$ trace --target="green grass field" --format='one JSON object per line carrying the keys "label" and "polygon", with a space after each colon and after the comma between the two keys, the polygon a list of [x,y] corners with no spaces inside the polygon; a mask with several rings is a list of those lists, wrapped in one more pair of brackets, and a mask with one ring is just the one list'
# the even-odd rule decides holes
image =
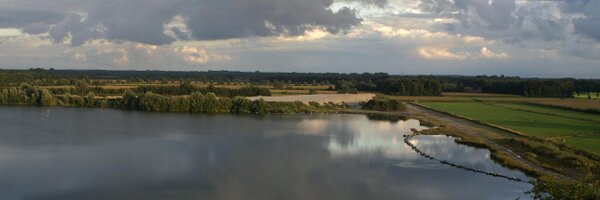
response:
{"label": "green grass field", "polygon": [[447,102],[426,102],[421,103],[432,108],[438,110],[485,122],[497,125],[535,136],[544,137],[551,137],[568,136],[580,133],[591,133],[600,132],[600,123],[598,123],[551,115],[524,111],[503,107],[474,102],[472,103],[465,103],[461,102],[457,103]]}
{"label": "green grass field", "polygon": [[566,138],[566,144],[570,146],[575,147],[600,155],[600,135],[586,135],[588,136],[584,136],[572,137]]}
{"label": "green grass field", "polygon": [[547,138],[556,137],[565,137],[567,145],[595,153],[600,154],[600,115],[591,114],[546,107],[514,103],[503,103],[493,104],[477,102],[422,102],[420,103],[431,108],[476,120],[493,124],[521,132],[528,135]]}
{"label": "green grass field", "polygon": [[578,119],[586,121],[592,121],[600,123],[600,115],[596,114],[586,113],[568,110],[559,109],[542,106],[522,104],[510,103],[499,103],[493,105],[496,105],[513,109],[545,114],[565,117],[567,118]]}

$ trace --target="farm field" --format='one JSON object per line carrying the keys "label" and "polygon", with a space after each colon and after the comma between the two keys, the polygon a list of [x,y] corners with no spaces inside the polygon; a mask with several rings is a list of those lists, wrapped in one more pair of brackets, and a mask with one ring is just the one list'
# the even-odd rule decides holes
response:
{"label": "farm field", "polygon": [[600,115],[596,114],[586,113],[568,110],[553,108],[543,106],[526,104],[506,103],[493,104],[496,105],[513,109],[538,113],[558,116],[588,121],[592,121],[600,123]]}
{"label": "farm field", "polygon": [[402,101],[417,102],[477,102],[500,103],[526,103],[557,107],[564,107],[579,110],[598,110],[600,113],[600,100],[596,99],[579,99],[571,98],[567,99],[553,98],[534,98],[511,95],[479,93],[445,93],[440,96],[403,96],[381,95],[379,96],[389,99],[393,99]]}
{"label": "farm field", "polygon": [[600,100],[586,99],[549,99],[540,101],[539,102],[535,101],[537,104],[553,106],[565,107],[583,110],[595,110],[600,111]]}
{"label": "farm field", "polygon": [[597,122],[599,115],[569,111],[560,109],[518,104],[489,104],[478,102],[422,102],[420,103],[433,109],[454,114],[475,120],[500,126],[520,132],[528,135],[546,138],[558,138],[562,137],[566,138],[566,143],[571,146],[592,152],[597,153],[597,147],[600,141],[600,123]]}
{"label": "farm field", "polygon": [[600,135],[585,135],[587,136],[567,137],[566,139],[566,143],[567,145],[580,148],[596,154],[600,156]]}

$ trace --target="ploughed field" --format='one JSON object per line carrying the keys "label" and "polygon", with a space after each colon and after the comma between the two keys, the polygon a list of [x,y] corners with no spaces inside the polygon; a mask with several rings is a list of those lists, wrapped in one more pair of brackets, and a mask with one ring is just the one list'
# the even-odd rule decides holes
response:
{"label": "ploughed field", "polygon": [[438,102],[428,101],[419,103],[436,110],[482,122],[496,125],[522,133],[527,135],[559,140],[565,142],[567,145],[594,153],[600,154],[600,114],[587,113],[564,109],[516,102],[473,101],[469,102]]}

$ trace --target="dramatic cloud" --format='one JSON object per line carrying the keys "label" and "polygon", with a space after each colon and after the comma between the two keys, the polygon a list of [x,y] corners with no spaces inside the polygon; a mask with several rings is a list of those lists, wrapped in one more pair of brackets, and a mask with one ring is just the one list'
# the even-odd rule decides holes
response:
{"label": "dramatic cloud", "polygon": [[572,17],[560,15],[560,11],[557,7],[559,3],[558,1],[521,1],[521,4],[517,4],[517,0],[422,0],[420,7],[423,11],[434,14],[441,17],[447,17],[455,20],[452,22],[444,23],[442,27],[450,32],[484,36],[487,38],[500,38],[507,42],[518,42],[531,39],[546,40],[560,40],[564,39],[570,22]]}
{"label": "dramatic cloud", "polygon": [[238,38],[252,36],[291,35],[303,35],[305,31],[318,27],[322,27],[332,33],[337,33],[341,31],[349,29],[360,22],[354,11],[347,8],[343,8],[336,12],[328,9],[332,4],[334,0],[304,0],[300,1],[286,0],[206,0],[190,4],[187,10],[182,13],[188,22],[188,26],[192,31],[192,36],[197,39],[204,40]]}
{"label": "dramatic cloud", "polygon": [[32,67],[86,69],[175,70],[213,70],[335,72],[386,72],[400,74],[498,74],[528,76],[555,76],[600,77],[600,0],[559,0],[555,1],[535,0],[51,0],[0,0],[0,68],[28,68]]}
{"label": "dramatic cloud", "polygon": [[578,18],[574,20],[574,26],[577,32],[583,34],[592,38],[596,40],[596,41],[600,41],[600,1],[594,0],[569,0],[561,3],[561,10],[567,13],[582,14],[583,16],[582,18]]}
{"label": "dramatic cloud", "polygon": [[[93,39],[105,39],[113,41],[130,41],[156,45],[170,44],[176,40],[194,39],[199,40],[211,40],[262,36],[285,35],[292,36],[303,35],[306,31],[321,27],[331,33],[337,33],[348,30],[352,27],[359,24],[361,20],[357,16],[355,11],[345,7],[335,11],[330,8],[334,0],[204,0],[198,1],[188,0],[83,0],[75,2],[67,0],[59,0],[51,4],[46,1],[36,0],[0,0],[0,28],[21,28],[25,33],[38,34],[49,31],[50,38],[57,42],[67,41],[76,46]],[[383,0],[370,0],[366,3],[384,6],[387,1]],[[174,21],[180,24],[169,24]]]}

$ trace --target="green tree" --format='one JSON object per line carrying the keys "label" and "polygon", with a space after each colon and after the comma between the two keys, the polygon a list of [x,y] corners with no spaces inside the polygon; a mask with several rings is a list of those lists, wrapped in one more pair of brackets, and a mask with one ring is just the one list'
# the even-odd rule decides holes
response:
{"label": "green tree", "polygon": [[251,106],[252,102],[249,100],[245,98],[241,97],[236,97],[232,99],[232,103],[231,112],[237,114],[246,114],[251,113]]}
{"label": "green tree", "polygon": [[250,112],[257,114],[265,114],[267,113],[269,108],[269,104],[263,99],[261,97],[261,99],[253,101],[250,107]]}
{"label": "green tree", "polygon": [[77,80],[75,84],[75,94],[79,94],[81,95],[85,94],[90,90],[87,82],[82,80]]}
{"label": "green tree", "polygon": [[133,110],[138,108],[138,98],[134,92],[132,90],[128,89],[124,92],[123,98],[121,100],[121,105],[123,109],[131,109]]}
{"label": "green tree", "polygon": [[345,80],[341,80],[337,83],[336,87],[338,91],[338,93],[342,94],[349,93],[357,93],[357,90],[355,85],[353,82]]}
{"label": "green tree", "polygon": [[172,97],[168,100],[170,101],[169,106],[169,111],[174,112],[190,112],[190,101],[188,97]]}
{"label": "green tree", "polygon": [[575,92],[575,86],[572,81],[561,81],[558,86],[559,97],[564,98],[572,97],[574,92]]}
{"label": "green tree", "polygon": [[205,98],[203,108],[204,108],[204,112],[211,113],[217,113],[222,112],[218,109],[220,109],[220,101],[219,101],[217,96],[213,93],[210,93],[204,96]]}
{"label": "green tree", "polygon": [[53,95],[46,89],[40,89],[39,92],[38,99],[39,97],[38,104],[36,105],[41,106],[50,106],[55,105],[55,101]]}
{"label": "green tree", "polygon": [[204,95],[202,93],[196,92],[194,92],[190,95],[189,100],[190,112],[195,112],[193,113],[199,112],[203,112],[203,106],[205,99]]}
{"label": "green tree", "polygon": [[143,95],[140,95],[138,99],[138,105],[139,109],[147,111],[154,111],[161,112],[168,111],[168,101],[167,97],[161,95],[155,94],[151,92],[148,92]]}
{"label": "green tree", "polygon": [[0,91],[0,104],[4,104],[3,105],[9,104],[9,91],[7,89],[3,89],[1,93]]}
{"label": "green tree", "polygon": [[88,93],[84,98],[84,106],[89,107],[95,107],[97,103],[96,97],[94,93],[95,92],[88,92]]}

